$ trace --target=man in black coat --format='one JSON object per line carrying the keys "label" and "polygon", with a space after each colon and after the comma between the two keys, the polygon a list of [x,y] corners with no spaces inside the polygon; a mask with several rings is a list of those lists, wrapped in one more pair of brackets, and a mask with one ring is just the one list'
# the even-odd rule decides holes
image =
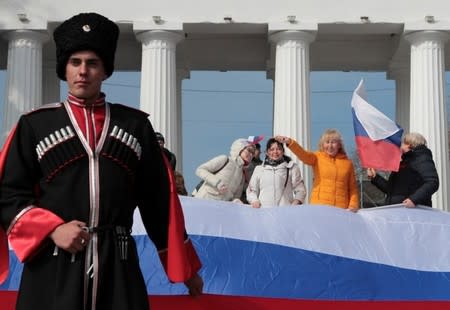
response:
{"label": "man in black coat", "polygon": [[174,171],[176,170],[176,155],[169,150],[165,147],[165,139],[163,135],[159,132],[155,132],[156,136],[158,142],[169,162],[171,166]]}
{"label": "man in black coat", "polygon": [[408,207],[414,207],[417,205],[432,206],[431,196],[439,189],[439,179],[431,151],[426,147],[427,141],[421,134],[415,133],[409,133],[404,136],[401,147],[403,154],[398,172],[392,172],[387,180],[377,174],[374,169],[370,168],[367,171],[368,176],[372,183],[379,189],[386,194],[385,205],[404,203]]}
{"label": "man in black coat", "polygon": [[[119,29],[115,23],[97,13],[82,13],[69,19],[56,28],[54,34],[57,56],[57,73],[60,79],[67,82],[69,93],[65,102],[46,105],[22,116],[4,146],[0,160],[0,240],[5,240],[5,231],[12,249],[24,264],[16,309],[54,309],[77,310],[82,309],[135,310],[148,309],[148,295],[139,263],[139,257],[134,239],[130,234],[133,221],[133,213],[138,207],[147,233],[159,252],[161,261],[171,281],[185,283],[193,296],[202,292],[202,280],[197,273],[201,264],[184,229],[180,203],[174,189],[173,173],[162,153],[147,114],[123,105],[109,103],[101,90],[102,82],[112,74]],[[8,261],[6,242],[0,245],[0,270],[6,270]]]}

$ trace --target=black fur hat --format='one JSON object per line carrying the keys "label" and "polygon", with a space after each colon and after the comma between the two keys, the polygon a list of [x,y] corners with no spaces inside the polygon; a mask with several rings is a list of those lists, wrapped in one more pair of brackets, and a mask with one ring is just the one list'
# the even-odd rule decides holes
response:
{"label": "black fur hat", "polygon": [[66,80],[65,74],[67,61],[74,52],[85,50],[90,50],[95,52],[102,60],[104,64],[105,72],[108,77],[114,72],[114,60],[119,32],[118,26],[113,22],[107,18],[96,13],[81,13],[70,18],[57,27],[53,33],[53,37],[56,44],[57,74],[60,79]]}

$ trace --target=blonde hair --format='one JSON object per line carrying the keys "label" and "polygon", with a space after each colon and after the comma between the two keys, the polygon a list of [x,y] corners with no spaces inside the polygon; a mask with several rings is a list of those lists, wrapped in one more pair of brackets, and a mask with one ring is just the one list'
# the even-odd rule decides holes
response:
{"label": "blonde hair", "polygon": [[319,140],[318,144],[318,148],[320,151],[324,151],[323,144],[328,140],[338,140],[340,145],[340,147],[338,153],[345,154],[346,154],[342,136],[338,130],[334,129],[327,129],[322,135]]}
{"label": "blonde hair", "polygon": [[410,146],[412,148],[414,148],[420,145],[422,145],[427,146],[427,142],[423,135],[420,134],[415,132],[411,132],[413,133],[409,133],[405,134],[402,140],[403,143]]}

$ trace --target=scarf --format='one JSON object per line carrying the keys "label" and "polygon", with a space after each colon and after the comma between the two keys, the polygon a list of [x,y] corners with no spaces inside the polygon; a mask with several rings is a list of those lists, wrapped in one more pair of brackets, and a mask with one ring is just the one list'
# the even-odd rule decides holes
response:
{"label": "scarf", "polygon": [[271,159],[267,157],[266,158],[264,164],[266,165],[273,166],[277,166],[284,162],[285,162],[285,158],[283,157],[279,159],[275,160]]}

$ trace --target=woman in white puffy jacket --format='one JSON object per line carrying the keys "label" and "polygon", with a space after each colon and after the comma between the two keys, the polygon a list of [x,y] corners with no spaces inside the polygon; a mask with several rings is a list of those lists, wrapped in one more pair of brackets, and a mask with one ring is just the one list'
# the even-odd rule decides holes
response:
{"label": "woman in white puffy jacket", "polygon": [[229,156],[223,155],[218,156],[201,165],[196,169],[196,173],[204,182],[198,190],[192,193],[193,197],[208,199],[241,202],[239,198],[241,197],[246,180],[245,169],[251,161],[255,152],[255,145],[246,139],[237,139],[232,143]]}
{"label": "woman in white puffy jacket", "polygon": [[262,165],[256,167],[253,173],[246,191],[248,201],[253,208],[270,207],[288,205],[298,205],[304,202],[306,195],[306,189],[298,165],[291,160],[290,157],[284,155],[284,145],[272,138],[268,140],[266,150],[266,158]]}

